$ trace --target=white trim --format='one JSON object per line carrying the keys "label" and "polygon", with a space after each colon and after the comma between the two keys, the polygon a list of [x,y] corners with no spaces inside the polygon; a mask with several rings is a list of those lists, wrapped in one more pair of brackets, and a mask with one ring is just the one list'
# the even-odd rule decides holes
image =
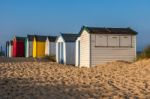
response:
{"label": "white trim", "polygon": [[75,48],[75,66],[79,67],[80,64],[79,63],[80,59],[79,61],[80,54],[79,56],[79,49],[80,51],[79,47],[78,49],[80,38],[79,36],[76,41]]}
{"label": "white trim", "polygon": [[50,42],[48,38],[49,37],[47,37],[45,45],[45,55],[50,55],[50,51],[49,53],[50,49]]}
{"label": "white trim", "polygon": [[29,55],[29,41],[27,37],[26,45],[24,46],[28,47],[26,49],[26,56],[28,59]]}

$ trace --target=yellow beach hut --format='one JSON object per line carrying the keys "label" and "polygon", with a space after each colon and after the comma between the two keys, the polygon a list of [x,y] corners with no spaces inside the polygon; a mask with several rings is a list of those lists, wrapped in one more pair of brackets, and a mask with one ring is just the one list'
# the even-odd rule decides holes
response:
{"label": "yellow beach hut", "polygon": [[33,45],[33,57],[36,58],[41,58],[45,56],[45,45],[47,36],[34,35],[36,36],[34,36]]}

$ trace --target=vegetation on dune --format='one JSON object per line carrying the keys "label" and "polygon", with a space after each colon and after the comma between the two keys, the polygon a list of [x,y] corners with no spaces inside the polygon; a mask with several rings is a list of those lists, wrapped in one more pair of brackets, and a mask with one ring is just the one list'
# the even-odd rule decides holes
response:
{"label": "vegetation on dune", "polygon": [[145,48],[144,49],[139,55],[138,53],[137,60],[148,59],[150,58],[150,45]]}
{"label": "vegetation on dune", "polygon": [[0,50],[0,56],[5,56],[5,52],[3,51],[3,47],[1,45]]}
{"label": "vegetation on dune", "polygon": [[55,55],[47,55],[46,54],[45,59],[47,59],[53,62],[57,62],[56,61]]}
{"label": "vegetation on dune", "polygon": [[0,51],[0,56],[4,56],[6,54],[2,51]]}

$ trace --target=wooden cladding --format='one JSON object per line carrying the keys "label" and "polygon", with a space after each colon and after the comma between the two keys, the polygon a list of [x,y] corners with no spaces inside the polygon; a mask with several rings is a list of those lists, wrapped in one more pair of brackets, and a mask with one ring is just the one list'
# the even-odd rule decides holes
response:
{"label": "wooden cladding", "polygon": [[132,36],[130,35],[104,35],[99,34],[95,35],[95,46],[98,47],[132,47]]}

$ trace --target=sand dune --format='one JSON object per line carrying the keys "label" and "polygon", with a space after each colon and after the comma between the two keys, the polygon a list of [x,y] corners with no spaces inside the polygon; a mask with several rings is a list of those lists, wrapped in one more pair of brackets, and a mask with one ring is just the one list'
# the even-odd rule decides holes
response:
{"label": "sand dune", "polygon": [[35,62],[27,61],[16,62],[10,61],[4,62],[0,62],[0,99],[97,99],[106,98],[115,99],[126,98],[124,99],[132,98],[136,99],[141,98],[145,98],[150,99],[150,60],[143,60],[138,62],[133,63],[123,62],[114,62],[101,65],[89,69],[85,68],[76,68],[72,66],[66,66],[51,62],[33,61]]}

